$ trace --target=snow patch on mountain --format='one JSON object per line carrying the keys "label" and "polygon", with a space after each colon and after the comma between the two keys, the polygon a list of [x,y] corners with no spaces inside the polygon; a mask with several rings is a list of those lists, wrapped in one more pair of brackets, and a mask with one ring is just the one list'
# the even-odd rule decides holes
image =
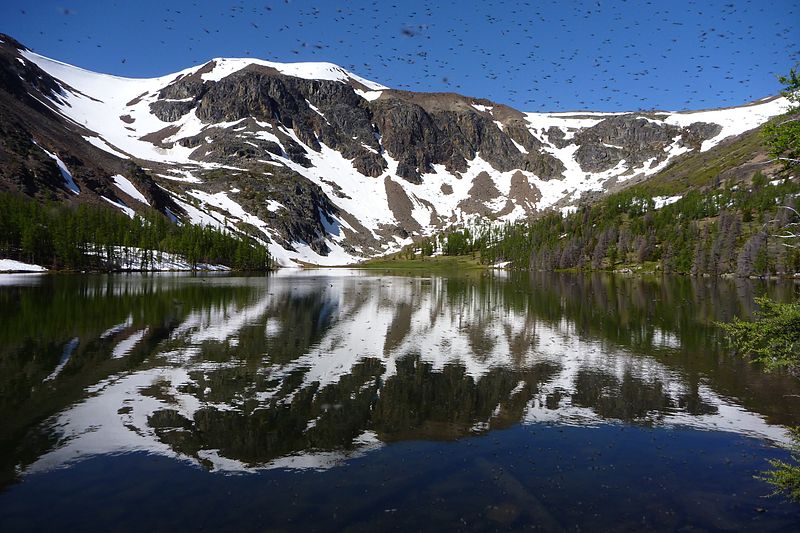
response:
{"label": "snow patch on mountain", "polygon": [[214,68],[210,71],[201,75],[203,80],[212,81],[218,81],[251,65],[257,65],[272,68],[285,75],[299,78],[336,81],[346,83],[353,80],[373,91],[384,90],[388,87],[361,77],[349,72],[341,67],[332,63],[322,62],[311,62],[281,63],[249,58],[216,58],[212,60],[215,64]]}
{"label": "snow patch on mountain", "polygon": [[[396,222],[389,207],[383,178],[374,178],[361,174],[353,165],[352,161],[347,159],[339,152],[321,143],[319,152],[307,148],[307,156],[312,165],[309,169],[286,158],[279,158],[286,166],[304,176],[321,187],[333,203],[358,219],[367,228],[373,230],[373,236],[379,238],[374,232],[380,224],[390,224]],[[306,146],[291,129],[284,131],[302,146]],[[336,195],[336,187],[342,192]]]}
{"label": "snow patch on mountain", "polygon": [[372,101],[378,99],[384,91],[379,90],[365,91],[358,89],[354,89],[356,93],[363,98],[368,101]]}
{"label": "snow patch on mountain", "polygon": [[113,148],[106,142],[102,139],[98,137],[90,136],[82,136],[85,140],[94,146],[104,151],[122,159],[131,159],[128,155],[121,152]]}
{"label": "snow patch on mountain", "polygon": [[72,175],[62,160],[56,155],[46,150],[40,146],[34,141],[35,144],[47,155],[55,161],[64,180],[66,188],[76,195],[80,194],[80,189],[77,184],[76,184]]}
{"label": "snow patch on mountain", "polygon": [[120,201],[114,200],[102,195],[101,194],[101,198],[121,211],[130,218],[133,219],[136,215],[135,211]]}
{"label": "snow patch on mountain", "polygon": [[131,197],[149,206],[151,205],[144,195],[136,188],[130,180],[121,175],[114,175],[112,178],[116,187]]}
{"label": "snow patch on mountain", "polygon": [[653,200],[655,209],[659,209],[668,205],[670,205],[680,200],[684,196],[680,195],[668,197],[664,196],[655,196],[651,199]]}
{"label": "snow patch on mountain", "polygon": [[669,124],[685,127],[695,122],[706,122],[719,124],[723,129],[717,136],[702,142],[701,151],[706,151],[728,137],[735,136],[757,127],[765,122],[770,118],[785,112],[788,108],[789,104],[786,98],[781,97],[740,107],[702,111],[692,111],[672,113],[663,121]]}
{"label": "snow patch on mountain", "polygon": [[[309,262],[324,265],[337,265],[361,260],[357,250],[346,245],[340,228],[347,227],[344,215],[332,222],[320,216],[326,234],[319,236],[332,252],[322,257],[305,242],[290,243],[295,250],[279,247],[274,229],[234,200],[229,191],[179,188],[184,184],[204,185],[194,172],[215,169],[246,171],[232,166],[190,159],[196,147],[182,146],[178,140],[205,134],[207,143],[212,143],[215,135],[226,129],[251,146],[258,140],[277,143],[284,152],[264,164],[287,167],[319,186],[340,212],[354,217],[369,233],[369,237],[380,241],[383,253],[392,252],[411,242],[413,235],[428,235],[454,224],[467,225],[489,212],[497,222],[513,221],[530,215],[532,210],[561,209],[577,202],[585,192],[602,192],[611,184],[657,173],[678,156],[690,150],[677,136],[661,155],[636,166],[623,159],[604,172],[585,172],[576,159],[576,134],[607,119],[627,113],[570,112],[522,114],[530,133],[542,143],[542,151],[564,164],[563,177],[547,177],[523,170],[499,171],[477,153],[462,173],[451,172],[443,165],[434,163],[417,184],[398,176],[399,162],[384,149],[364,148],[384,158],[389,166],[378,178],[359,173],[353,161],[320,141],[318,150],[301,141],[294,129],[246,118],[231,122],[203,123],[191,109],[172,122],[163,121],[151,112],[150,105],[159,100],[160,90],[180,78],[196,74],[205,81],[219,81],[251,65],[265,66],[288,76],[346,83],[367,102],[380,98],[387,87],[365,79],[331,63],[279,63],[255,59],[222,58],[169,75],[148,79],[133,79],[95,73],[24,50],[19,53],[61,82],[64,92],[48,103],[64,116],[96,134],[83,137],[94,146],[116,156],[160,163],[156,175],[166,180],[164,188],[186,212],[191,222],[236,231],[236,223],[243,222],[258,228],[274,257],[283,265]],[[696,122],[719,123],[721,132],[701,144],[703,152],[725,139],[752,129],[785,110],[788,104],[785,98],[773,98],[738,108],[693,112],[649,112],[643,118],[657,124],[687,127]],[[530,188],[540,194],[538,201],[510,199],[512,178],[520,173]],[[310,168],[292,161],[286,152],[285,135],[305,149]],[[143,194],[125,177],[113,176],[114,184],[128,196],[149,205]],[[386,236],[385,228],[402,226],[401,219],[420,226],[406,238]],[[481,174],[481,184],[493,186],[500,195],[490,198],[473,197],[473,187]],[[477,113],[492,114],[501,132],[507,129],[494,105],[470,104]],[[80,191],[65,166],[55,155],[47,152],[59,165],[68,188],[77,195]],[[398,213],[390,195],[398,196],[411,213]],[[103,198],[131,216],[132,211],[124,202]],[[267,199],[271,213],[285,207],[277,201]],[[530,152],[515,139],[510,140],[522,155]],[[564,134],[559,143],[549,137],[551,133]],[[327,121],[321,110],[310,106]],[[251,131],[254,122],[261,130]]]}

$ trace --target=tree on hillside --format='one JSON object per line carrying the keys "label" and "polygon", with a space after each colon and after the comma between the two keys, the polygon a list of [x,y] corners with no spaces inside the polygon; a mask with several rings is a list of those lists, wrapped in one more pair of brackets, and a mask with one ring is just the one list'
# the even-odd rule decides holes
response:
{"label": "tree on hillside", "polygon": [[800,213],[793,206],[783,206],[776,221],[780,229],[778,233],[774,236],[781,240],[783,246],[791,248],[797,248],[800,241]]}
{"label": "tree on hillside", "polygon": [[776,122],[767,124],[764,129],[764,136],[772,155],[783,163],[786,169],[800,165],[800,79],[796,66],[790,70],[789,76],[778,76],[779,82],[785,87],[780,93],[789,100],[792,105],[785,115]]}

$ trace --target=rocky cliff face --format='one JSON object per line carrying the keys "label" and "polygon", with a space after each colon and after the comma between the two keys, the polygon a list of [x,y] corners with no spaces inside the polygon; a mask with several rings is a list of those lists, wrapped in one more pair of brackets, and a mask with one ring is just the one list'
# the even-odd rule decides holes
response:
{"label": "rocky cliff face", "polygon": [[713,123],[695,122],[683,127],[662,122],[667,116],[648,117],[628,114],[606,118],[594,126],[587,128],[576,135],[576,144],[580,145],[574,155],[582,170],[589,172],[602,172],[614,167],[623,159],[637,168],[647,163],[653,167],[664,161],[669,155],[669,148],[673,145],[679,148],[688,147],[692,149],[698,149],[703,141],[717,136],[722,130],[721,126]]}
{"label": "rocky cliff face", "polygon": [[[35,55],[6,35],[0,37],[0,187],[73,202],[109,199],[138,211],[148,208],[113,185],[116,174],[132,181],[158,211],[196,223],[211,224],[249,233],[266,242],[280,262],[344,263],[397,249],[415,238],[458,224],[515,220],[573,204],[586,192],[598,193],[646,178],[686,151],[707,149],[725,138],[753,128],[783,109],[781,98],[742,108],[697,113],[559,114],[527,114],[489,101],[449,93],[429,94],[388,89],[329,64],[283,64],[252,60],[217,59],[174,75],[148,80],[129,80],[90,73]],[[73,175],[80,192],[66,190],[61,164]]]}

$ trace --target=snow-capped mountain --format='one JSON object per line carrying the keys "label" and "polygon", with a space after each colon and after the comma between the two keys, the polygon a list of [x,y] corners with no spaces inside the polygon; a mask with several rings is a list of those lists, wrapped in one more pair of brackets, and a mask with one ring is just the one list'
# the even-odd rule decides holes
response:
{"label": "snow-capped mountain", "polygon": [[769,98],[741,107],[698,112],[572,113],[526,113],[489,101],[448,93],[417,93],[390,89],[328,63],[284,64],[251,59],[216,59],[171,75],[150,79],[130,79],[95,73],[37,55],[7,36],[0,36],[0,112],[3,118],[0,180],[3,187],[38,195],[47,188],[70,201],[106,201],[129,213],[152,207],[173,218],[247,232],[265,242],[279,263],[342,264],[397,250],[417,237],[478,220],[513,221],[550,209],[568,209],[584,195],[612,190],[646,179],[686,152],[708,150],[726,139],[756,127],[788,107],[784,98]]}

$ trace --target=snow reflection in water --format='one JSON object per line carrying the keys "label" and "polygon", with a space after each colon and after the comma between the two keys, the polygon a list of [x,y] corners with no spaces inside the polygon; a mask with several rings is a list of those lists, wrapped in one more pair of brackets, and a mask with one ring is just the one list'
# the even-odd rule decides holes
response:
{"label": "snow reflection in water", "polygon": [[[786,431],[731,396],[718,392],[714,380],[699,375],[676,354],[698,351],[680,338],[685,333],[696,346],[699,324],[684,332],[641,323],[642,338],[627,344],[611,337],[596,334],[564,301],[568,294],[548,295],[524,280],[506,281],[487,274],[478,279],[377,276],[339,270],[285,275],[243,282],[249,289],[218,301],[175,305],[182,310],[166,329],[129,320],[102,330],[109,358],[135,359],[129,367],[86,387],[86,395],[51,418],[45,426],[58,437],[54,446],[22,470],[29,473],[65,466],[93,455],[144,451],[188,461],[213,471],[236,472],[273,468],[325,469],[394,441],[410,439],[452,439],[520,424],[689,426],[706,430],[733,432],[784,443]],[[232,286],[232,277],[203,280],[206,291]],[[636,307],[636,290],[625,296],[625,305]],[[582,287],[596,298],[603,285]],[[110,286],[105,292],[117,295],[128,290]],[[150,290],[132,286],[132,294],[150,294]]]}

